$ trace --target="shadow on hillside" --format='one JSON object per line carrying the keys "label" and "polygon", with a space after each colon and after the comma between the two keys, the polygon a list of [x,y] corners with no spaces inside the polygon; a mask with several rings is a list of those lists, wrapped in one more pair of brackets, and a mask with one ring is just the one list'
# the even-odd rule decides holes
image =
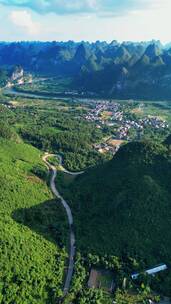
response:
{"label": "shadow on hillside", "polygon": [[28,227],[35,232],[41,235],[49,241],[53,242],[62,248],[62,247],[66,246],[67,239],[68,233],[68,228],[65,213],[60,203],[54,200],[50,200],[29,208],[23,208],[15,210],[12,214],[12,218],[18,223]]}

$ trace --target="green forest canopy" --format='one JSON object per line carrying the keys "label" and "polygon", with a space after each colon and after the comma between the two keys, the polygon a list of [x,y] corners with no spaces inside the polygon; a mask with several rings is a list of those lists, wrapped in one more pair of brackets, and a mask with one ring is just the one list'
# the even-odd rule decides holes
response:
{"label": "green forest canopy", "polygon": [[171,235],[170,231],[171,221],[171,159],[167,148],[163,145],[150,142],[134,142],[123,146],[112,160],[102,166],[92,169],[71,184],[69,191],[69,195],[72,205],[76,222],[75,226],[78,243],[78,247],[84,252],[90,252],[101,255],[108,254],[116,255],[121,257],[126,256],[135,257],[145,261],[146,264],[151,265],[160,262],[170,262],[171,254]]}
{"label": "green forest canopy", "polygon": [[[61,244],[60,235],[62,233],[61,221],[65,226],[65,217],[56,202],[52,201],[52,196],[45,182],[39,178],[40,171],[46,173],[46,171],[40,157],[40,152],[36,149],[28,145],[22,143],[18,144],[12,141],[0,138],[0,215],[0,241],[1,245],[0,256],[0,302],[7,304],[11,303],[24,304],[36,304],[55,303],[57,297],[61,295],[62,291],[63,279],[66,255],[65,245],[66,235],[63,236],[63,244]],[[45,179],[46,174],[42,174]]]}

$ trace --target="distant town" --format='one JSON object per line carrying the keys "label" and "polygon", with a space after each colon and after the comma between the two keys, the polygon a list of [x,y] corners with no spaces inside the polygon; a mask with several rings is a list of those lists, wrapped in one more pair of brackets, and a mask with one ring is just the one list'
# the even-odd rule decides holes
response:
{"label": "distant town", "polygon": [[94,100],[91,104],[92,108],[84,117],[87,121],[91,122],[95,122],[97,128],[104,128],[104,126],[109,127],[113,127],[115,134],[102,143],[95,145],[94,144],[94,148],[101,153],[110,152],[114,155],[119,148],[123,143],[133,139],[140,140],[146,128],[150,128],[153,130],[163,130],[169,128],[169,124],[163,119],[157,116],[150,116],[150,115],[143,117],[135,115],[141,113],[143,110],[144,104],[140,103],[136,109],[135,106],[135,102],[131,101],[126,105],[118,102],[104,100],[100,101],[96,101]]}

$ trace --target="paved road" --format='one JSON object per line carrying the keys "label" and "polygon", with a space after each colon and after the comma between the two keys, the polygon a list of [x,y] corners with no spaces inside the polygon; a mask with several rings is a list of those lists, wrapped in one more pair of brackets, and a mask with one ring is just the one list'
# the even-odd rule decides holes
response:
{"label": "paved road", "polygon": [[57,155],[57,156],[59,160],[59,164],[62,168],[62,171],[68,174],[73,176],[77,176],[82,174],[85,172],[83,171],[77,172],[73,172],[66,170],[63,166],[63,160],[61,155]]}
{"label": "paved road", "polygon": [[69,225],[70,231],[70,246],[69,261],[68,270],[65,282],[64,289],[64,296],[68,293],[70,286],[74,268],[74,261],[76,249],[75,244],[75,235],[72,227],[73,223],[73,218],[71,210],[69,205],[68,204],[60,194],[56,187],[55,182],[56,177],[57,175],[57,171],[56,167],[50,164],[47,160],[50,157],[54,157],[54,156],[59,158],[60,165],[62,166],[63,171],[71,175],[78,175],[84,173],[82,172],[70,172],[64,169],[62,165],[62,157],[59,155],[50,154],[46,154],[43,158],[43,160],[46,164],[47,166],[52,172],[50,183],[50,186],[53,193],[56,197],[60,199],[62,204],[66,211]]}

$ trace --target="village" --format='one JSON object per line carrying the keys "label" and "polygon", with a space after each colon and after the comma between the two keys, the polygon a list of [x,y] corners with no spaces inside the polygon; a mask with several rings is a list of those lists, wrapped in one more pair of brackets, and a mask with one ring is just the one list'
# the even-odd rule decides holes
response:
{"label": "village", "polygon": [[137,110],[138,113],[143,111],[143,103],[139,104],[137,109],[133,109],[135,108],[133,100],[126,105],[112,101],[101,100],[103,101],[98,101],[91,103],[92,107],[93,107],[84,117],[87,121],[96,123],[96,127],[100,129],[106,127],[111,128],[114,134],[108,138],[108,139],[101,143],[94,145],[95,150],[101,153],[105,153],[109,152],[114,155],[118,150],[121,144],[129,141],[136,140],[140,140],[143,134],[145,129],[149,128],[152,130],[164,130],[169,128],[169,124],[163,119],[160,117],[147,115],[149,116],[140,115],[140,118],[137,114],[136,116],[134,111]]}

